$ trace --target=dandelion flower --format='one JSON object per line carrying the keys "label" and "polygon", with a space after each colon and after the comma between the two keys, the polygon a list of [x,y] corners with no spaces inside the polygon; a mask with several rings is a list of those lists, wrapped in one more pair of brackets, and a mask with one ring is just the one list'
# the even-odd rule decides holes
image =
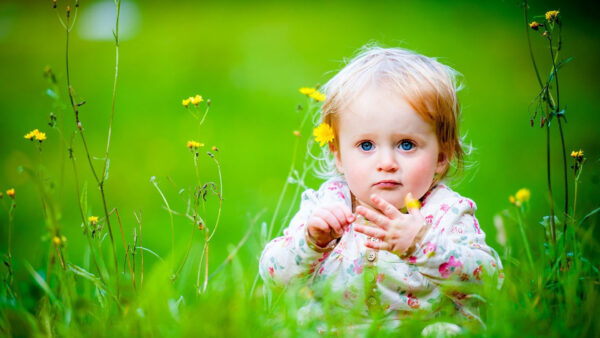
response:
{"label": "dandelion flower", "polygon": [[520,202],[525,202],[529,201],[531,194],[530,190],[526,188],[521,188],[523,189],[518,190],[516,194],[515,195],[516,200]]}
{"label": "dandelion flower", "polygon": [[582,158],[584,154],[582,150],[578,150],[580,151],[572,151],[571,153],[571,157],[578,159],[576,158]]}
{"label": "dandelion flower", "polygon": [[15,195],[15,189],[13,188],[10,189],[6,191],[7,196],[9,196],[9,197],[14,199]]}
{"label": "dandelion flower", "polygon": [[307,87],[303,87],[299,89],[300,93],[301,93],[305,95],[309,96],[315,92],[316,90],[317,89],[310,87],[312,88]]}
{"label": "dandelion flower", "polygon": [[196,149],[200,147],[203,147],[204,145],[205,144],[201,143],[195,141],[191,140],[187,142],[187,147],[191,149]]}
{"label": "dandelion flower", "polygon": [[315,137],[315,141],[320,143],[320,146],[322,146],[326,143],[328,143],[334,140],[334,133],[332,128],[326,123],[321,123],[318,127],[313,130],[313,134]]}
{"label": "dandelion flower", "polygon": [[325,94],[318,92],[320,91],[316,91],[309,95],[309,96],[315,100],[320,102],[325,100],[326,96]]}
{"label": "dandelion flower", "polygon": [[39,130],[37,129],[33,129],[35,130],[31,131],[25,135],[24,136],[25,139],[27,139],[31,140],[36,137],[39,133]]}
{"label": "dandelion flower", "polygon": [[96,216],[90,216],[89,218],[88,216],[88,220],[92,225],[96,225],[98,221],[98,217]]}
{"label": "dandelion flower", "polygon": [[537,31],[539,29],[540,25],[540,24],[535,21],[534,21],[528,25],[532,29]]}
{"label": "dandelion flower", "polygon": [[545,13],[545,17],[547,21],[551,22],[555,21],[559,13],[559,11],[557,10],[553,10]]}
{"label": "dandelion flower", "polygon": [[38,132],[35,136],[36,140],[39,140],[37,141],[41,142],[45,140],[46,140],[46,134],[42,132]]}
{"label": "dandelion flower", "polygon": [[197,95],[193,97],[188,98],[191,100],[191,103],[197,106],[199,103],[203,102],[203,100],[202,96],[198,95]]}
{"label": "dandelion flower", "polygon": [[192,98],[186,98],[188,99],[183,99],[182,101],[182,105],[187,108],[189,106],[191,99]]}

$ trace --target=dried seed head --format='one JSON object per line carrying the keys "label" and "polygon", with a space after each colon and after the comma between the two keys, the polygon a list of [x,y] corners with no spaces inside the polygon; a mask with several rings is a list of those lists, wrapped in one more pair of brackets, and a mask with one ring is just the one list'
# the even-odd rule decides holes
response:
{"label": "dried seed head", "polygon": [[70,11],[71,9],[69,4],[67,7],[67,19],[70,15]]}
{"label": "dried seed head", "polygon": [[82,131],[82,125],[80,121],[78,121],[77,124],[78,129],[81,131]]}
{"label": "dried seed head", "polygon": [[211,101],[212,100],[208,99],[206,101],[207,106],[210,106],[211,105]]}
{"label": "dried seed head", "polygon": [[57,0],[53,0],[53,8],[56,9],[57,5]]}

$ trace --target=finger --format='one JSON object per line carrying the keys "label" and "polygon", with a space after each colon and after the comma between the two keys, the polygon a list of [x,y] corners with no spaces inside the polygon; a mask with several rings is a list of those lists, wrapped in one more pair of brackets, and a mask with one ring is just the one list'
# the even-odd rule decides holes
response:
{"label": "finger", "polygon": [[365,246],[372,249],[381,250],[389,250],[391,246],[386,242],[380,241],[381,242],[366,241],[365,244]]}
{"label": "finger", "polygon": [[348,223],[353,223],[356,219],[355,215],[352,212],[350,208],[345,205],[343,205],[341,209]]}
{"label": "finger", "polygon": [[360,233],[364,234],[368,236],[377,238],[381,240],[384,240],[386,236],[386,232],[382,229],[355,224],[354,226],[354,230]]}
{"label": "finger", "polygon": [[317,217],[312,217],[311,222],[310,220],[309,231],[312,227],[313,231],[312,230],[313,234],[315,231],[321,233],[329,233],[329,227],[325,221],[320,217],[316,216]]}
{"label": "finger", "polygon": [[381,228],[385,230],[387,230],[389,226],[389,219],[380,213],[370,209],[368,209],[362,206],[358,206],[356,209],[357,213],[361,215],[366,219],[370,221]]}
{"label": "finger", "polygon": [[335,216],[339,223],[342,229],[342,231],[349,222],[347,220],[346,216],[341,206],[339,205],[334,205],[330,210],[331,213]]}
{"label": "finger", "polygon": [[332,235],[336,238],[340,236],[343,233],[339,222],[335,215],[329,210],[327,209],[319,209],[319,214],[326,223],[327,223],[331,230]]}
{"label": "finger", "polygon": [[398,218],[400,214],[401,214],[399,210],[393,206],[393,205],[377,195],[373,194],[372,193],[371,198],[371,199],[375,204],[379,210],[383,212],[384,215],[391,219],[393,219]]}

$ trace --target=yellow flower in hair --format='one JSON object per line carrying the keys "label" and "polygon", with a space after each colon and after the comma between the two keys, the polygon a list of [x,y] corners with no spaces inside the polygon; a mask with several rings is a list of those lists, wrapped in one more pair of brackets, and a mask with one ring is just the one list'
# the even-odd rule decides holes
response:
{"label": "yellow flower in hair", "polygon": [[305,95],[309,96],[315,92],[317,90],[314,88],[303,87],[299,89],[300,93],[304,94]]}
{"label": "yellow flower in hair", "polygon": [[515,195],[516,200],[520,202],[525,202],[529,201],[531,194],[530,190],[526,188],[521,188],[523,189],[518,190],[516,194]]}
{"label": "yellow flower in hair", "polygon": [[316,91],[309,95],[309,96],[315,100],[320,102],[325,100],[326,96],[325,94],[318,92],[320,91]]}
{"label": "yellow flower in hair", "polygon": [[328,143],[334,140],[335,136],[334,135],[333,129],[326,123],[321,123],[318,127],[313,130],[313,134],[315,137],[315,141],[320,143],[320,146],[322,146],[326,143]]}
{"label": "yellow flower in hair", "polygon": [[557,10],[553,10],[545,13],[545,17],[547,21],[551,22],[555,20],[557,17],[559,13],[559,11]]}

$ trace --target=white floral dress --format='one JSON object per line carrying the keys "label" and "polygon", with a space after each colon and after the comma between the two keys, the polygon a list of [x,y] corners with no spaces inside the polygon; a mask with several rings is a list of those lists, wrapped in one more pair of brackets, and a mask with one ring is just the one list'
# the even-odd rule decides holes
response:
{"label": "white floral dress", "polygon": [[342,237],[325,248],[317,247],[307,236],[306,223],[316,206],[327,203],[344,203],[351,207],[351,195],[344,178],[336,177],[324,182],[318,191],[310,189],[303,193],[300,209],[282,235],[267,244],[260,259],[259,268],[260,275],[268,286],[285,286],[294,282],[306,283],[314,297],[304,312],[319,316],[319,302],[325,292],[339,294],[338,304],[342,307],[353,308],[360,302],[365,316],[375,309],[379,309],[389,318],[400,319],[414,311],[435,313],[444,301],[450,301],[455,304],[456,314],[462,319],[479,321],[477,297],[471,297],[472,287],[481,285],[484,274],[494,276],[500,286],[503,279],[502,265],[495,251],[486,245],[485,236],[474,214],[476,206],[472,200],[463,197],[443,184],[436,185],[423,197],[421,211],[427,222],[426,229],[419,240],[413,243],[412,250],[404,259],[387,251],[376,251],[366,247],[365,242],[371,239],[361,233],[355,232],[352,226],[347,227]]}

